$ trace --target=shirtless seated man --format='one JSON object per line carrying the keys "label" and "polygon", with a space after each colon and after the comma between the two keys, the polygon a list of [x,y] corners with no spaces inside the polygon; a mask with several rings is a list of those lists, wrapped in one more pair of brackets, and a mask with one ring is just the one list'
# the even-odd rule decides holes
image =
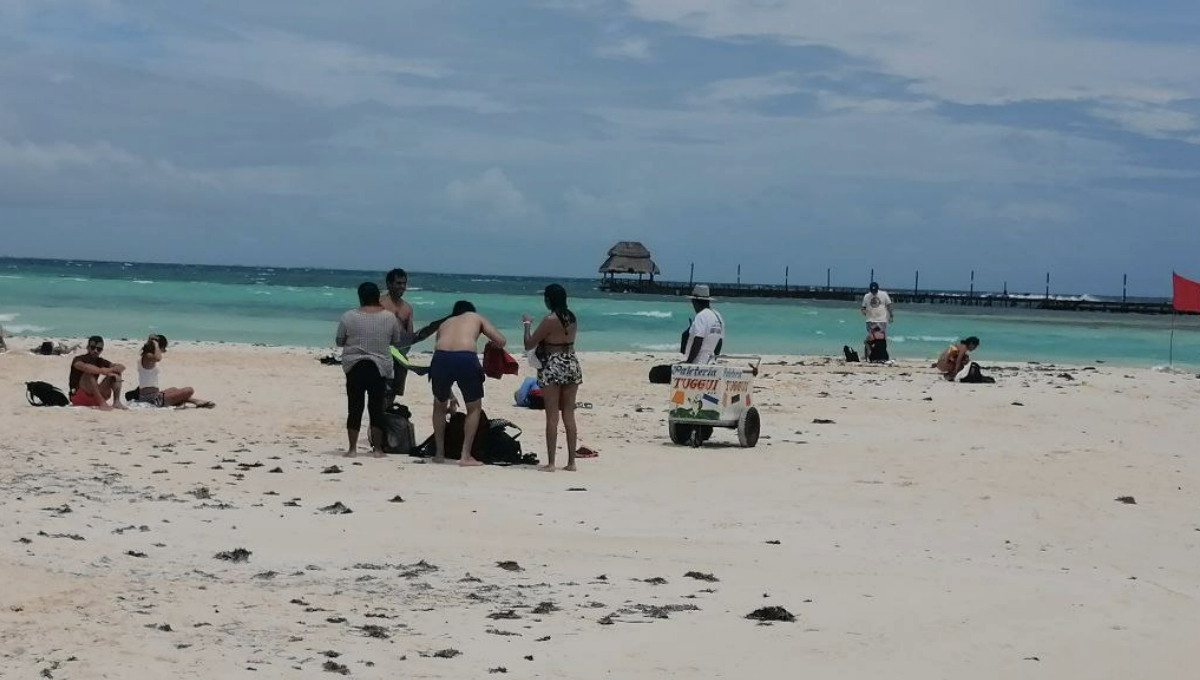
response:
{"label": "shirtless seated man", "polygon": [[482,408],[484,374],[478,358],[477,342],[481,335],[500,347],[504,347],[506,339],[486,318],[478,314],[470,302],[460,301],[455,304],[452,315],[441,323],[438,329],[435,350],[429,371],[434,401],[432,417],[436,450],[434,463],[445,463],[445,435],[449,405],[453,397],[451,388],[456,383],[462,393],[466,409],[463,444],[459,465],[465,466],[483,465],[472,454],[474,440],[479,424]]}
{"label": "shirtless seated man", "polygon": [[[121,401],[122,376],[125,369],[123,365],[113,363],[100,357],[104,347],[104,340],[99,336],[91,336],[88,340],[85,354],[77,355],[72,361],[68,382],[71,405],[99,408],[100,410],[125,409],[126,407]],[[111,407],[108,403],[111,399]]]}

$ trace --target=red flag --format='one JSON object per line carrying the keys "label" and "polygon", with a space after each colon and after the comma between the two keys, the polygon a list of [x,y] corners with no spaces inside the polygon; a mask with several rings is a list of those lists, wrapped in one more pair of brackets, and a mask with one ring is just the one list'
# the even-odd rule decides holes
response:
{"label": "red flag", "polygon": [[1173,273],[1173,306],[1176,311],[1200,313],[1200,282],[1193,281]]}

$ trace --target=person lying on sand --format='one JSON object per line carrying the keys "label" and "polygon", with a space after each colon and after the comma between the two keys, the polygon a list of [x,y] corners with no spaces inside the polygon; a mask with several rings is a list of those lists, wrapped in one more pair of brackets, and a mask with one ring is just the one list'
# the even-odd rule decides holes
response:
{"label": "person lying on sand", "polygon": [[30,349],[31,353],[45,356],[71,354],[77,351],[80,347],[79,343],[69,346],[61,342],[44,341],[38,347]]}

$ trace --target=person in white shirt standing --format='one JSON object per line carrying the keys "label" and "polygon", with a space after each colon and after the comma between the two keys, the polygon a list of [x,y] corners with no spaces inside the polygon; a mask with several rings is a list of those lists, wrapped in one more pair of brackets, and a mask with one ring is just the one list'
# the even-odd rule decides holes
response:
{"label": "person in white shirt standing", "polygon": [[863,298],[860,309],[866,320],[866,338],[864,344],[864,358],[868,361],[872,361],[871,354],[871,349],[873,341],[886,340],[887,326],[893,320],[892,301],[889,295],[886,291],[881,290],[877,282],[870,282],[869,291]]}
{"label": "person in white shirt standing", "polygon": [[703,364],[712,363],[719,354],[724,337],[725,326],[722,316],[711,308],[712,299],[708,285],[699,284],[694,287],[691,298],[696,315],[692,322],[688,332],[688,341],[685,345],[685,364]]}

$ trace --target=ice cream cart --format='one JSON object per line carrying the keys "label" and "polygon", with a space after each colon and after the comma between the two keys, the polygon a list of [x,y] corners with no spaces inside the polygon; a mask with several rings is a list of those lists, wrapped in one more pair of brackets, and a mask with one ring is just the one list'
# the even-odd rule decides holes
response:
{"label": "ice cream cart", "polygon": [[670,387],[669,434],[673,444],[686,444],[697,447],[710,438],[714,428],[736,429],[740,447],[755,447],[760,431],[760,415],[753,403],[753,385],[762,357],[728,355],[711,364],[676,364],[672,367]]}

